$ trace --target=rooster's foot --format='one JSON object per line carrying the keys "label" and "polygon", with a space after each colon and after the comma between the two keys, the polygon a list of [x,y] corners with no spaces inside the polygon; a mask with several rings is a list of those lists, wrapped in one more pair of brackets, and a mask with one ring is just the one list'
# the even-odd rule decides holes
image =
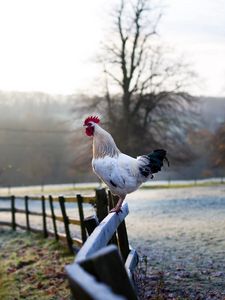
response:
{"label": "rooster's foot", "polygon": [[120,214],[118,213],[122,212],[121,206],[119,207],[115,206],[117,207],[115,207],[108,212],[111,213],[116,212],[116,214]]}

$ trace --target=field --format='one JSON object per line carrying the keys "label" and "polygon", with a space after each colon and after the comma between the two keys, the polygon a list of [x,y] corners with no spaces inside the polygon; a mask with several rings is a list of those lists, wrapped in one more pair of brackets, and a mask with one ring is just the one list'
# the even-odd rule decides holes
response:
{"label": "field", "polygon": [[[188,187],[180,186],[179,188],[169,187],[171,188],[160,187],[152,189],[149,187],[142,189],[132,194],[128,195],[127,200],[129,205],[130,213],[126,220],[130,244],[137,249],[141,259],[136,275],[138,282],[140,297],[141,300],[146,299],[159,300],[165,299],[196,300],[225,299],[225,188],[225,184],[202,186],[198,186],[192,184]],[[93,194],[93,190],[82,190],[81,188],[82,193]],[[69,207],[71,216],[75,214],[75,208]],[[93,214],[95,209],[89,206],[88,213]],[[69,189],[68,193],[72,193]]]}
{"label": "field", "polygon": [[128,196],[130,212],[127,221],[129,236],[132,246],[138,249],[143,259],[142,266],[142,272],[138,275],[142,276],[142,299],[225,299],[225,203],[225,186],[216,187],[204,187],[172,189],[146,190],[138,191]]}
{"label": "field", "polygon": [[44,239],[40,236],[36,234],[18,233],[7,230],[7,231],[0,230],[0,237],[0,299],[5,300],[17,300],[21,299],[38,300],[64,300],[69,299],[70,293],[65,276],[64,269],[65,264],[70,264],[75,257],[68,253],[66,249],[51,239]]}

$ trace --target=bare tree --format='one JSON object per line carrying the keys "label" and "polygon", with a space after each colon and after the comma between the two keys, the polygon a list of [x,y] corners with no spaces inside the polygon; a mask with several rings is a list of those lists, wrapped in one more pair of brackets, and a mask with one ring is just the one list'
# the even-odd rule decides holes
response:
{"label": "bare tree", "polygon": [[[102,60],[104,66],[106,94],[104,100],[104,108],[107,113],[109,129],[114,135],[120,147],[123,151],[127,151],[131,154],[137,154],[141,151],[148,151],[153,148],[158,147],[166,147],[177,160],[186,160],[190,155],[190,150],[186,144],[185,137],[191,122],[194,122],[190,118],[190,105],[194,99],[184,90],[193,74],[188,70],[188,66],[179,59],[175,61],[171,58],[171,53],[160,45],[158,40],[157,29],[161,16],[161,13],[156,8],[152,7],[152,1],[148,0],[136,0],[136,2],[121,0],[120,5],[113,16],[114,22],[114,31],[110,35],[110,39],[106,41],[104,46],[105,54]],[[178,150],[174,154],[174,149]]]}

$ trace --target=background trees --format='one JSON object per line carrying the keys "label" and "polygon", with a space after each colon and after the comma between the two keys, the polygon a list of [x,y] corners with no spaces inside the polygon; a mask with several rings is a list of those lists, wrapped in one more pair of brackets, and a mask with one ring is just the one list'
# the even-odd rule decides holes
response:
{"label": "background trees", "polygon": [[212,156],[211,158],[213,167],[215,168],[219,168],[220,170],[224,170],[225,168],[225,123],[222,123],[218,129],[216,131],[211,140]]}
{"label": "background trees", "polygon": [[169,156],[178,161],[186,160],[191,157],[185,138],[190,125],[193,121],[193,113],[190,117],[190,111],[193,107],[193,98],[185,89],[193,75],[189,70],[188,66],[181,61],[172,59],[172,53],[167,49],[163,47],[157,35],[157,29],[161,16],[160,11],[152,6],[152,1],[146,0],[127,1],[121,0],[120,5],[114,12],[113,18],[114,26],[109,39],[104,41],[104,53],[102,61],[104,65],[106,93],[105,92],[103,113],[109,128],[121,149],[134,155],[146,152],[158,147],[165,147],[169,152]]}

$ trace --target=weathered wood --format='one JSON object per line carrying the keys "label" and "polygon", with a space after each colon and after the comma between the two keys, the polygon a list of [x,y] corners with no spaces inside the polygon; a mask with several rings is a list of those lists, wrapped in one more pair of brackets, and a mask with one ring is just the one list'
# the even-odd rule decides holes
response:
{"label": "weathered wood", "polygon": [[47,230],[46,215],[46,210],[45,201],[45,197],[43,196],[41,197],[42,209],[42,213],[43,229],[43,235],[45,239],[48,235]]}
{"label": "weathered wood", "polygon": [[70,224],[77,225],[81,226],[81,221],[76,219],[70,218],[68,219],[69,223]]}
{"label": "weathered wood", "polygon": [[82,261],[92,254],[96,252],[98,250],[107,245],[107,244],[112,237],[112,236],[119,225],[129,213],[128,206],[126,202],[124,202],[122,206],[122,212],[118,214],[114,213],[112,213],[108,214],[106,218],[102,221],[87,240],[77,255],[75,259],[76,262]]}
{"label": "weathered wood", "polygon": [[97,217],[94,215],[89,217],[88,217],[84,219],[84,223],[89,236],[91,235],[91,234],[94,230],[99,224]]}
{"label": "weathered wood", "polygon": [[11,212],[11,208],[0,208],[0,212]]}
{"label": "weathered wood", "polygon": [[10,200],[11,200],[11,196],[0,196],[0,200],[4,200],[2,201],[7,200],[5,201]]}
{"label": "weathered wood", "polygon": [[[118,242],[119,248],[122,256],[124,260],[125,262],[130,251],[129,247],[129,243],[127,233],[125,222],[125,220],[123,220],[120,225],[119,225],[117,230]],[[110,194],[112,201],[114,207],[117,203],[119,199],[119,197],[117,196],[112,196],[110,192]]]}
{"label": "weathered wood", "polygon": [[[30,231],[36,233],[43,233],[43,229],[36,228],[30,227]],[[22,225],[17,223],[16,226],[24,230],[27,230],[27,226],[26,225]]]}
{"label": "weathered wood", "polygon": [[[42,212],[29,211],[29,215],[38,216],[43,216]],[[21,210],[20,209],[21,214],[22,213],[25,211]],[[47,218],[47,213],[45,215]],[[19,212],[19,211],[18,211],[18,212]]]}
{"label": "weathered wood", "polygon": [[80,221],[81,231],[81,235],[83,243],[86,241],[87,237],[84,221],[83,204],[83,199],[81,195],[79,193],[77,196],[78,206]]}
{"label": "weathered wood", "polygon": [[104,283],[111,287],[113,292],[117,294],[121,295],[130,300],[138,300],[134,290],[125,268],[120,255],[119,256],[118,248],[114,245],[109,246],[105,247],[98,251],[93,255],[92,255],[86,260],[80,263],[80,264],[86,271],[95,276],[99,281]]}
{"label": "weathered wood", "polygon": [[0,225],[5,226],[10,226],[11,228],[12,224],[11,222],[1,221],[0,220]]}
{"label": "weathered wood", "polygon": [[130,251],[125,263],[125,267],[127,271],[128,275],[131,281],[132,280],[133,282],[133,273],[137,265],[139,260],[138,255],[135,249],[130,249]]}
{"label": "weathered wood", "polygon": [[107,215],[108,213],[108,202],[107,195],[105,189],[96,189],[96,206],[97,216],[100,223]]}
{"label": "weathered wood", "polygon": [[130,251],[129,247],[129,243],[127,233],[125,222],[124,220],[118,227],[117,231],[119,246],[120,251],[122,256],[124,260],[124,262],[127,258]]}
{"label": "weathered wood", "polygon": [[[94,196],[87,196],[83,197],[83,203],[94,204],[95,204],[96,201],[96,197]],[[64,198],[66,203],[68,202],[69,203],[76,203],[78,202],[76,197],[65,196]],[[41,196],[29,196],[29,200],[34,201],[40,201],[42,200]],[[59,202],[59,198],[56,196],[52,196],[52,202]],[[24,198],[22,197],[18,197],[18,199],[22,200]],[[3,197],[6,198],[8,197]]]}
{"label": "weathered wood", "polygon": [[[83,244],[81,239],[77,238],[71,238],[72,242],[72,245],[76,245],[75,246],[80,248]],[[59,240],[66,242],[68,245],[67,241],[67,237],[65,233],[58,233],[58,236]],[[74,253],[74,248],[73,251]]]}
{"label": "weathered wood", "polygon": [[51,213],[52,221],[53,223],[53,227],[54,231],[55,239],[58,240],[58,235],[56,221],[56,217],[54,211],[54,207],[52,199],[52,197],[53,196],[49,195],[49,202]]}
{"label": "weathered wood", "polygon": [[30,229],[29,214],[29,208],[28,203],[29,199],[28,196],[25,196],[24,200],[25,202],[25,207],[26,221],[27,230],[29,231]]}
{"label": "weathered wood", "polygon": [[[18,213],[26,214],[26,210],[24,209],[15,208],[15,212]],[[16,199],[17,199],[17,198],[16,197]],[[42,215],[42,214],[41,213],[41,215]]]}
{"label": "weathered wood", "polygon": [[15,197],[13,194],[11,197],[11,206],[12,220],[12,229],[15,230],[16,230],[16,222],[15,211],[16,213],[15,208]]}
{"label": "weathered wood", "polygon": [[66,272],[68,277],[70,286],[74,299],[79,300],[129,300],[119,295],[115,295],[109,287],[103,283],[99,283],[95,278],[95,277],[91,275],[86,272],[77,264],[72,264],[65,267]]}
{"label": "weathered wood", "polygon": [[64,221],[64,226],[67,240],[67,244],[70,251],[73,253],[74,251],[72,244],[73,244],[72,239],[70,234],[69,223],[68,217],[66,213],[64,197],[62,196],[60,196],[59,199],[59,201],[61,209],[62,214]]}
{"label": "weathered wood", "polygon": [[[109,209],[110,211],[113,207],[114,208],[115,205],[113,201],[113,197],[110,191],[108,191],[108,203]],[[117,246],[118,246],[118,241],[117,237],[116,232],[115,232],[112,237],[112,238],[109,242],[109,244],[113,244]]]}

